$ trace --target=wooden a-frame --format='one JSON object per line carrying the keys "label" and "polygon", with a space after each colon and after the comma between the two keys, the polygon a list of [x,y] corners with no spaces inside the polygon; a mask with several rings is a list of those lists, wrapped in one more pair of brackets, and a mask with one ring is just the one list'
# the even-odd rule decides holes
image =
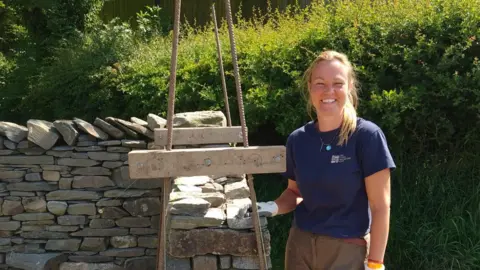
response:
{"label": "wooden a-frame", "polygon": [[[222,175],[280,173],[286,171],[286,146],[240,146],[238,147],[224,147],[177,149],[165,150],[167,149],[134,150],[128,153],[130,179],[140,180],[145,179],[156,179],[160,178],[165,180],[177,177],[201,175]],[[194,145],[234,143],[243,142],[241,127],[234,126],[232,127],[208,127],[186,128],[173,128],[173,145]],[[155,146],[160,148],[166,145],[167,128],[158,128],[154,130]],[[159,233],[159,248],[158,256],[165,252],[166,247],[162,246],[161,236]],[[163,258],[158,258],[160,264],[158,270],[162,270],[166,263]],[[166,216],[167,205],[162,205],[162,215]],[[166,222],[162,217],[160,223]]]}

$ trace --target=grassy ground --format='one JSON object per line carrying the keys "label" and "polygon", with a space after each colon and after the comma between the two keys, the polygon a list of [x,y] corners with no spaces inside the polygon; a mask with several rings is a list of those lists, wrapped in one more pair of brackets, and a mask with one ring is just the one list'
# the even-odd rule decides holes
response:
{"label": "grassy ground", "polygon": [[[480,262],[480,234],[479,230],[480,216],[479,208],[480,204],[480,169],[479,165],[480,159],[473,154],[462,153],[449,155],[446,159],[435,157],[426,158],[420,157],[397,158],[398,169],[394,172],[392,182],[392,199],[391,234],[386,259],[387,269],[477,269]],[[284,250],[291,221],[291,214],[269,219],[269,226],[272,236],[272,257],[273,269],[283,269]],[[259,201],[271,200],[276,198],[286,186],[286,181],[274,175],[255,176],[255,184]]]}

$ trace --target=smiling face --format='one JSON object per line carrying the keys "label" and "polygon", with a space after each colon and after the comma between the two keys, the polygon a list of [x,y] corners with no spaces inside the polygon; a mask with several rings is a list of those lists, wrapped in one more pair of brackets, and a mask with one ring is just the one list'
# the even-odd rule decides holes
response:
{"label": "smiling face", "polygon": [[338,60],[333,59],[331,60],[325,60],[318,62],[312,70],[308,85],[311,103],[314,107],[318,116],[342,116],[342,112],[348,97],[348,93],[350,88],[349,77],[349,71],[348,67]]}

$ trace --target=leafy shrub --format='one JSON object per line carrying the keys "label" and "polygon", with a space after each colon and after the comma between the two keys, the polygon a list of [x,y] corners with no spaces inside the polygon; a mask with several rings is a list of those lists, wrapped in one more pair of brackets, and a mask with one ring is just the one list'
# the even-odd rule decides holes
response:
{"label": "leafy shrub", "polygon": [[5,57],[1,52],[0,54],[0,87],[4,86],[6,83],[7,78],[9,74],[13,68],[14,63],[13,63],[7,59]]}
{"label": "leafy shrub", "polygon": [[[302,95],[301,75],[310,61],[323,49],[333,49],[345,52],[355,65],[361,84],[360,114],[374,120],[383,127],[393,145],[404,150],[422,151],[442,147],[452,148],[478,142],[479,90],[479,68],[480,44],[478,40],[480,20],[478,1],[398,1],[392,2],[357,0],[353,1],[335,1],[330,4],[313,4],[303,11],[293,6],[284,13],[274,12],[250,21],[239,19],[235,32],[247,120],[251,131],[269,123],[275,123],[276,130],[281,136],[285,136],[308,119]],[[138,20],[142,30],[136,35],[128,26],[111,23],[106,28],[93,31],[70,46],[56,52],[53,64],[43,69],[37,83],[33,85],[21,111],[32,114],[31,107],[35,107],[35,114],[58,118],[74,115],[129,114],[144,115],[151,111],[166,115],[170,66],[171,36],[152,36],[151,31],[160,33],[163,24],[152,23],[152,18],[159,18],[158,11],[152,9],[150,13],[141,15]],[[204,29],[183,25],[178,57],[176,110],[223,109],[223,99],[217,61],[214,36],[210,25]],[[238,119],[238,113],[226,22],[221,22],[221,41],[233,119]],[[122,67],[118,72],[111,72],[111,66],[115,63]],[[73,110],[61,105],[79,103]],[[54,100],[57,105],[49,107]],[[403,145],[409,145],[408,149],[403,149]]]}
{"label": "leafy shrub", "polygon": [[[346,53],[354,64],[361,83],[359,114],[379,124],[386,133],[399,167],[394,176],[391,239],[387,255],[388,269],[474,269],[478,265],[480,236],[475,230],[478,226],[478,158],[480,106],[480,0],[405,0],[401,1],[353,0],[349,1],[333,1],[329,4],[316,3],[304,10],[293,7],[284,13],[273,12],[250,21],[239,19],[235,32],[247,123],[251,133],[259,142],[272,144],[266,140],[275,139],[281,142],[294,129],[309,120],[302,94],[301,76],[311,60],[323,49],[333,49]],[[151,15],[140,15],[142,31],[134,31],[127,25],[115,22],[96,28],[69,39],[66,46],[53,50],[53,55],[47,64],[27,60],[15,63],[0,59],[0,81],[8,75],[5,86],[1,86],[0,118],[17,122],[24,121],[33,116],[45,119],[80,117],[90,120],[97,116],[142,117],[151,112],[166,116],[170,68],[171,32],[160,37],[153,34],[163,31],[163,24],[152,23],[152,18],[159,18],[153,9]],[[179,48],[175,111],[224,109],[214,36],[210,26],[204,29],[183,26]],[[233,124],[238,124],[238,113],[227,28],[223,21],[220,32]],[[276,236],[273,241],[275,268],[281,269],[283,251],[289,223],[288,216],[270,220],[270,227]],[[259,200],[275,199],[284,187],[276,177],[266,181],[258,181]],[[265,190],[273,186],[279,190]],[[277,181],[274,186],[267,181]]]}

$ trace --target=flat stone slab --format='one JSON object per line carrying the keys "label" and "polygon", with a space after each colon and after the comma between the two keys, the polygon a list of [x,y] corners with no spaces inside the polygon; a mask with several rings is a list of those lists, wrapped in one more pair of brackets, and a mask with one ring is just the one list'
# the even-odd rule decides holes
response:
{"label": "flat stone slab", "polygon": [[197,256],[193,258],[192,259],[193,269],[217,269],[217,256],[211,255],[207,255],[203,256]]}
{"label": "flat stone slab", "polygon": [[101,141],[97,143],[100,146],[120,146],[121,144],[121,140],[109,140],[107,141]]}
{"label": "flat stone slab", "polygon": [[58,132],[52,123],[48,121],[35,119],[31,119],[27,121],[28,135],[28,140],[32,142],[46,150],[51,149],[56,143],[60,136]]}
{"label": "flat stone slab", "polygon": [[12,150],[0,150],[0,156],[7,156],[12,154],[15,152]]}
{"label": "flat stone slab", "polygon": [[155,114],[151,113],[150,112],[147,116],[147,120],[148,126],[151,130],[154,130],[156,128],[163,128],[166,126],[167,120]]}
{"label": "flat stone slab", "polygon": [[107,133],[106,133],[101,129],[79,118],[74,118],[73,120],[77,125],[79,129],[96,138],[102,140],[108,140],[109,137]]}
{"label": "flat stone slab", "polygon": [[92,219],[89,224],[89,227],[95,229],[102,229],[111,228],[115,227],[115,223],[114,219],[108,219],[98,218],[94,218],[96,219]]}
{"label": "flat stone slab", "polygon": [[148,122],[144,120],[137,117],[132,117],[131,116],[130,121],[133,123],[146,127],[148,126]]}
{"label": "flat stone slab", "polygon": [[117,161],[121,158],[119,153],[105,152],[101,151],[97,151],[95,152],[89,152],[87,153],[89,158],[93,160],[102,161]]}
{"label": "flat stone slab", "polygon": [[52,226],[47,226],[46,229],[47,231],[60,232],[73,232],[78,230],[79,228],[79,226],[70,226],[54,225],[50,225]]}
{"label": "flat stone slab", "polygon": [[250,196],[250,193],[248,185],[246,180],[242,180],[242,181],[226,184],[225,183],[224,190],[227,200],[231,200],[238,199],[246,198]]}
{"label": "flat stone slab", "polygon": [[132,216],[136,217],[140,217],[151,216],[160,214],[162,208],[160,200],[157,196],[157,198],[149,197],[151,198],[141,198],[133,200],[132,199],[124,201],[123,208]]}
{"label": "flat stone slab", "polygon": [[60,165],[41,165],[41,168],[46,171],[59,171],[64,173],[67,172],[68,172],[72,169],[68,166]]}
{"label": "flat stone slab", "polygon": [[120,142],[122,142],[122,146],[127,147],[138,149],[143,149],[147,148],[147,143],[143,140],[131,140],[125,139]]}
{"label": "flat stone slab", "polygon": [[31,196],[33,197],[27,197],[22,198],[22,203],[26,212],[36,213],[40,213],[47,212],[46,202],[44,198],[42,197],[34,197],[32,196],[36,196],[34,195]]}
{"label": "flat stone slab", "polygon": [[0,122],[0,135],[2,135],[6,137],[10,140],[14,142],[18,143],[28,137],[28,128],[24,126],[16,124],[16,123],[1,121],[3,122]]}
{"label": "flat stone slab", "polygon": [[123,209],[119,207],[104,207],[106,208],[99,209],[100,214],[103,219],[118,219],[120,218],[129,216],[129,213],[128,213]]}
{"label": "flat stone slab", "polygon": [[[72,255],[68,257],[69,261],[73,262],[90,263],[90,264],[95,263],[104,263],[113,262],[115,258],[111,257],[95,255]],[[93,267],[91,266],[81,266],[82,268],[81,267],[82,270],[87,269],[84,267]],[[119,268],[123,270],[125,269],[123,268]],[[92,266],[95,267],[97,266]]]}
{"label": "flat stone slab", "polygon": [[22,237],[30,239],[66,239],[70,238],[68,233],[64,232],[60,232],[40,231],[30,231],[28,232],[23,232],[19,235]]}
{"label": "flat stone slab", "polygon": [[211,205],[210,207],[218,207],[222,205],[222,204],[226,202],[226,199],[224,194],[219,192],[211,193],[200,193],[178,192],[172,192],[170,195],[170,202],[175,202],[173,201],[181,200],[187,198],[200,198],[205,200],[209,202]]}
{"label": "flat stone slab", "polygon": [[3,231],[15,231],[20,228],[21,225],[19,221],[8,221],[4,222],[0,222],[0,230]]}
{"label": "flat stone slab", "polygon": [[[232,256],[232,265],[233,269],[260,269],[260,265],[259,262],[258,257],[246,257]],[[272,265],[270,256],[266,256],[267,267],[271,270]]]}
{"label": "flat stone slab", "polygon": [[202,188],[197,186],[187,185],[175,185],[175,187],[178,191],[183,192],[196,193],[200,193],[202,192]]}
{"label": "flat stone slab", "polygon": [[[154,257],[140,257],[138,258],[131,258],[126,260],[125,263],[125,267],[127,270],[131,270],[138,269],[138,270],[143,269],[147,270],[152,269],[156,269],[156,258]],[[170,270],[176,270],[174,269],[180,270],[180,269],[184,270],[188,270],[191,268],[172,268],[168,263],[168,259],[167,262],[167,269]]]}
{"label": "flat stone slab", "polygon": [[128,235],[126,236],[115,236],[110,238],[110,245],[115,248],[119,248],[121,249],[128,248],[132,248],[137,246],[137,238],[136,236]]}
{"label": "flat stone slab", "polygon": [[101,167],[86,167],[84,168],[76,168],[71,171],[71,174],[74,175],[93,176],[107,176],[111,175],[111,171],[107,168]]}
{"label": "flat stone slab", "polygon": [[46,198],[48,201],[53,200],[63,201],[68,200],[97,200],[101,198],[101,197],[100,193],[92,191],[70,190],[58,190],[47,193]]}
{"label": "flat stone slab", "polygon": [[126,269],[113,263],[95,263],[75,262],[66,262],[61,264],[59,270],[124,270]]}
{"label": "flat stone slab", "polygon": [[111,187],[115,186],[114,182],[107,176],[74,176],[72,184],[72,188],[96,188]]}
{"label": "flat stone slab", "polygon": [[82,240],[80,239],[51,239],[53,240],[48,240],[45,246],[46,251],[47,250],[60,251],[71,251],[69,252],[77,251],[79,250],[80,244]]}
{"label": "flat stone slab", "polygon": [[226,118],[224,114],[220,111],[196,111],[192,112],[177,113],[173,117],[173,123],[174,127],[203,127],[222,126],[226,126]]}
{"label": "flat stone slab", "polygon": [[122,217],[124,218],[117,219],[115,222],[117,226],[122,227],[130,227],[128,228],[135,227],[150,227],[151,225],[151,219],[147,217]]}
{"label": "flat stone slab", "polygon": [[117,187],[121,188],[138,189],[152,189],[164,187],[163,186],[164,179],[144,179],[136,181],[130,178],[129,173],[129,166],[123,166],[113,170],[112,179],[115,183]]}
{"label": "flat stone slab", "polygon": [[1,180],[6,179],[12,179],[21,178],[25,176],[26,172],[27,171],[20,171],[22,170],[16,171],[12,170],[9,170],[5,171],[0,171],[0,178]]}
{"label": "flat stone slab", "polygon": [[59,225],[71,226],[78,225],[84,225],[88,223],[86,216],[80,215],[64,215],[58,217],[57,221]]}
{"label": "flat stone slab", "polygon": [[98,127],[111,136],[116,139],[121,139],[125,137],[125,133],[121,130],[117,128],[109,123],[97,117],[94,121],[94,123],[93,124]]}
{"label": "flat stone slab", "polygon": [[219,208],[210,208],[207,212],[203,217],[195,216],[185,216],[171,215],[171,228],[175,229],[179,229],[188,230],[196,228],[213,227],[220,227],[225,221],[226,216],[223,210]]}
{"label": "flat stone slab", "polygon": [[[100,200],[96,203],[96,206],[102,207],[115,206],[121,206],[123,202],[122,200],[116,199],[110,199],[104,198]],[[104,196],[106,197],[105,194]]]}
{"label": "flat stone slab", "polygon": [[[205,229],[181,230],[172,230],[170,233],[170,244],[168,247],[168,253],[172,256],[182,258],[193,257],[199,255],[213,254],[220,255],[247,256],[257,256],[257,250],[255,232],[247,232],[228,229],[219,229],[203,228]],[[265,255],[270,255],[270,235],[268,231],[264,231],[263,234],[265,246]]]}
{"label": "flat stone slab", "polygon": [[51,181],[56,182],[60,180],[61,176],[59,171],[48,171],[44,170],[42,174],[43,179],[47,181]]}
{"label": "flat stone slab", "polygon": [[61,263],[66,262],[68,259],[67,255],[60,253],[31,254],[25,253],[8,253],[6,257],[6,263],[8,266],[26,270],[46,270],[59,269]]}
{"label": "flat stone slab", "polygon": [[2,205],[2,211],[3,215],[15,215],[20,214],[24,212],[24,208],[20,200],[13,200],[13,198],[10,199],[12,200],[4,200],[3,204]]}
{"label": "flat stone slab", "polygon": [[41,174],[37,172],[38,173],[29,173],[25,175],[25,180],[28,181],[41,181],[42,179],[42,178]]}
{"label": "flat stone slab", "polygon": [[[232,219],[228,219],[227,222],[229,228],[241,230],[244,229],[252,229],[254,228],[254,224],[253,217],[244,217],[246,218]],[[266,227],[268,223],[266,217],[260,217],[259,219],[261,228],[262,227]]]}
{"label": "flat stone slab", "polygon": [[51,156],[41,155],[43,156],[0,156],[0,164],[7,165],[30,165],[34,164],[39,165],[53,165],[54,163],[54,158]]}
{"label": "flat stone slab", "polygon": [[67,213],[70,215],[83,215],[92,216],[96,215],[97,211],[96,212],[96,207],[94,203],[80,203],[76,204],[71,204],[68,206]]}
{"label": "flat stone slab", "polygon": [[58,216],[63,216],[66,212],[68,205],[66,202],[60,201],[49,201],[47,204],[47,208],[49,212]]}
{"label": "flat stone slab", "polygon": [[[128,121],[121,119],[117,118],[113,118],[115,122],[129,129],[134,131],[139,134],[141,134],[151,139],[154,139],[154,135],[153,131],[150,130],[144,126]],[[106,119],[107,121],[112,118],[108,118],[110,119]]]}
{"label": "flat stone slab", "polygon": [[52,123],[57,130],[62,136],[66,143],[70,146],[72,146],[76,144],[79,134],[79,133],[75,127],[74,122],[70,120],[57,120]]}
{"label": "flat stone slab", "polygon": [[165,267],[169,270],[192,270],[191,266],[190,259],[186,258],[176,258],[168,256],[168,253],[167,256],[167,267]]}
{"label": "flat stone slab", "polygon": [[138,248],[115,248],[100,252],[99,255],[103,256],[122,257],[137,257],[145,255],[145,248],[140,248],[136,247]]}
{"label": "flat stone slab", "polygon": [[77,232],[72,233],[71,236],[93,237],[99,237],[118,236],[124,236],[129,234],[129,230],[124,228],[118,228],[100,229],[96,229],[86,228],[82,230]]}
{"label": "flat stone slab", "polygon": [[122,189],[116,189],[114,190],[109,190],[104,192],[104,197],[107,198],[130,198],[148,196],[154,197],[158,197],[162,194],[160,190],[151,190],[131,189],[126,189],[128,190]]}
{"label": "flat stone slab", "polygon": [[209,202],[201,198],[187,198],[180,200],[171,202],[170,205],[170,211],[173,215],[177,215],[200,216],[204,216],[211,205]]}
{"label": "flat stone slab", "polygon": [[183,185],[196,186],[200,186],[204,185],[208,183],[212,183],[213,181],[213,179],[208,176],[192,176],[188,177],[178,177],[174,179],[174,184],[177,185]]}
{"label": "flat stone slab", "polygon": [[60,158],[57,160],[57,164],[59,165],[75,167],[89,167],[101,164],[101,162],[95,160],[85,159],[65,158]]}
{"label": "flat stone slab", "polygon": [[107,238],[101,237],[85,237],[81,245],[80,250],[85,251],[99,252],[102,251],[106,250],[108,243],[109,242]]}
{"label": "flat stone slab", "polygon": [[131,138],[138,139],[140,135],[133,130],[126,126],[121,123],[123,121],[125,122],[129,122],[124,120],[120,121],[118,120],[122,120],[114,117],[113,117],[106,117],[105,120],[106,122],[115,127],[118,129],[122,130],[126,136]]}
{"label": "flat stone slab", "polygon": [[7,184],[7,189],[11,191],[53,191],[58,189],[59,188],[54,185],[50,185],[49,183],[45,182],[22,182],[18,183]]}
{"label": "flat stone slab", "polygon": [[13,220],[24,221],[31,221],[48,220],[52,220],[56,217],[53,214],[49,213],[21,213],[23,214],[18,214],[13,216],[12,218]]}
{"label": "flat stone slab", "polygon": [[112,169],[120,167],[125,163],[121,161],[106,161],[102,163],[102,166],[109,169]]}

